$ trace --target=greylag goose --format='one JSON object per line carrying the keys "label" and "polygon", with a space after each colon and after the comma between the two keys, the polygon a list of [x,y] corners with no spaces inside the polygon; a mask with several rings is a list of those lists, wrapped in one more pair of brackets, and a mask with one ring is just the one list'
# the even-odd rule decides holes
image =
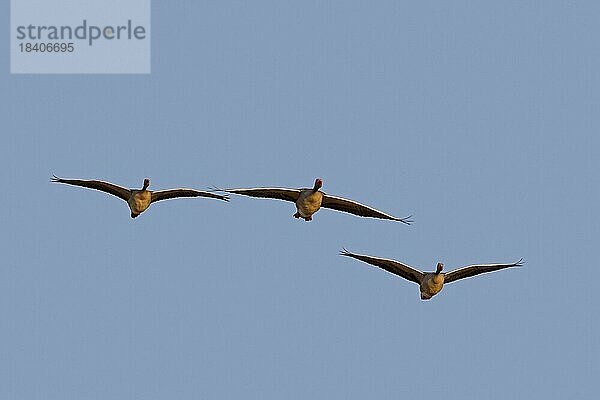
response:
{"label": "greylag goose", "polygon": [[514,263],[500,264],[479,264],[466,266],[446,273],[442,273],[443,263],[438,263],[435,272],[430,272],[424,273],[398,261],[364,255],[353,254],[345,249],[341,249],[340,255],[351,257],[383,269],[391,273],[416,283],[420,285],[420,294],[422,300],[428,300],[441,291],[445,283],[449,283],[457,280],[510,267],[515,267],[523,265],[523,258]]}
{"label": "greylag goose", "polygon": [[405,218],[398,218],[352,200],[329,195],[324,193],[319,190],[323,184],[323,180],[316,178],[313,188],[288,189],[290,188],[270,188],[264,187],[258,188],[228,189],[220,190],[225,192],[230,193],[254,197],[277,199],[294,202],[296,206],[297,211],[293,216],[296,218],[301,218],[307,221],[311,221],[313,214],[317,212],[321,207],[328,208],[364,217],[369,217],[399,221],[408,225],[411,223],[410,216]]}
{"label": "greylag goose", "polygon": [[138,190],[125,188],[108,182],[96,180],[87,180],[65,179],[59,178],[53,175],[52,182],[61,183],[84,187],[102,191],[118,197],[127,202],[131,211],[131,218],[135,218],[147,209],[151,203],[163,200],[181,197],[208,197],[228,201],[228,197],[208,192],[191,189],[181,188],[157,191],[146,190],[150,184],[150,180],[146,178],[143,182],[143,187]]}

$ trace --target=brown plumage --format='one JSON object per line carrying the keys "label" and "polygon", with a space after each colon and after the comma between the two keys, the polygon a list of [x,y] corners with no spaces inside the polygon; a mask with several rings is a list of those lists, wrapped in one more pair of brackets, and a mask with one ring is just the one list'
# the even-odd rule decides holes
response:
{"label": "brown plumage", "polygon": [[120,198],[128,203],[131,211],[131,217],[135,218],[147,209],[152,203],[163,200],[181,197],[205,197],[218,199],[228,201],[228,197],[209,192],[192,189],[181,188],[156,191],[146,190],[150,184],[150,180],[146,178],[141,189],[128,189],[105,181],[93,180],[64,179],[53,176],[52,182],[68,184],[97,190],[105,192]]}
{"label": "brown plumage", "polygon": [[312,216],[321,208],[328,208],[364,217],[368,217],[392,220],[401,222],[410,225],[411,223],[410,216],[405,218],[398,218],[368,206],[362,204],[352,200],[326,194],[320,190],[323,184],[323,180],[316,178],[313,188],[290,189],[286,188],[271,188],[267,187],[236,189],[223,189],[224,192],[254,197],[276,199],[294,202],[296,206],[297,212],[292,216],[308,221],[312,220]]}
{"label": "brown plumage", "polygon": [[369,264],[376,266],[410,281],[419,284],[420,289],[421,299],[425,300],[429,299],[442,290],[444,284],[481,274],[495,271],[506,268],[517,267],[523,265],[523,258],[514,263],[500,264],[482,264],[472,265],[460,268],[447,273],[443,273],[443,263],[438,263],[435,272],[422,272],[406,264],[393,260],[352,253],[343,248],[339,255],[351,257]]}

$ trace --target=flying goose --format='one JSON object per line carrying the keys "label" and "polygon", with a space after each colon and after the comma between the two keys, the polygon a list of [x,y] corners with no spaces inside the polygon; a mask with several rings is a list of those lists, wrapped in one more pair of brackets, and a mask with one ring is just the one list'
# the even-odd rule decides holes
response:
{"label": "flying goose", "polygon": [[208,197],[228,201],[228,197],[208,192],[191,189],[181,188],[157,191],[151,191],[146,189],[150,186],[150,181],[147,177],[143,182],[143,187],[139,190],[125,188],[108,182],[96,180],[87,180],[65,179],[59,178],[53,175],[52,182],[62,183],[84,187],[102,191],[118,197],[127,202],[131,211],[131,218],[135,218],[147,209],[151,203],[163,200],[180,197]]}
{"label": "flying goose", "polygon": [[416,283],[420,285],[420,294],[422,300],[428,300],[441,291],[445,283],[449,283],[457,280],[510,267],[515,267],[523,265],[523,258],[514,263],[502,264],[482,264],[466,266],[447,273],[442,273],[443,263],[438,263],[435,272],[429,272],[425,273],[415,269],[406,264],[393,260],[363,255],[354,254],[342,248],[339,255],[351,257],[383,269],[391,273]]}
{"label": "flying goose", "polygon": [[311,221],[313,214],[323,207],[353,214],[364,217],[371,217],[399,221],[408,225],[411,224],[410,216],[405,218],[398,218],[352,200],[329,195],[324,193],[319,190],[323,184],[322,179],[316,178],[313,188],[288,189],[290,188],[269,188],[265,187],[257,188],[231,189],[223,189],[224,192],[254,197],[278,199],[295,202],[297,211],[293,216],[296,218],[302,218],[306,221]]}

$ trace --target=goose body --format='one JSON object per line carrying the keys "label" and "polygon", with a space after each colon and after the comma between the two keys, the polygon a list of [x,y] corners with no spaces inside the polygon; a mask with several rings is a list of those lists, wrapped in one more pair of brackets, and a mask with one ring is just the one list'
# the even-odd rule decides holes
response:
{"label": "goose body", "polygon": [[296,205],[297,213],[293,215],[296,218],[303,218],[307,221],[312,220],[312,215],[317,212],[320,208],[322,204],[323,198],[323,193],[318,190],[309,189],[305,189],[300,191],[298,198],[295,203]]}
{"label": "goose body", "polygon": [[53,176],[52,182],[60,183],[84,187],[101,191],[115,196],[127,202],[131,212],[131,218],[135,218],[148,209],[152,203],[163,200],[181,197],[207,197],[227,201],[229,197],[208,192],[191,189],[181,188],[157,191],[148,190],[150,183],[150,179],[145,179],[142,188],[138,190],[125,188],[108,182],[96,180],[86,180],[64,179]]}
{"label": "goose body", "polygon": [[131,217],[134,218],[139,215],[149,207],[152,201],[152,192],[148,190],[132,190],[129,198],[127,201],[131,211]]}
{"label": "goose body", "polygon": [[438,263],[435,272],[430,272],[424,273],[406,264],[393,260],[351,253],[343,248],[339,255],[347,256],[381,268],[389,272],[416,283],[419,285],[421,300],[428,300],[441,291],[445,284],[461,279],[470,277],[484,273],[496,271],[502,269],[513,267],[517,267],[523,265],[523,258],[514,263],[498,264],[479,264],[462,267],[447,273],[443,273],[443,263]]}
{"label": "goose body", "polygon": [[444,283],[444,274],[426,273],[423,277],[419,285],[421,298],[423,300],[427,300],[429,299],[442,290]]}
{"label": "goose body", "polygon": [[409,225],[411,223],[410,216],[405,218],[398,218],[391,215],[352,200],[326,194],[320,190],[323,184],[322,179],[316,178],[313,188],[302,188],[298,189],[262,187],[256,188],[224,189],[224,192],[254,197],[276,199],[294,202],[296,206],[297,211],[293,216],[296,218],[301,218],[307,221],[311,221],[314,214],[321,208],[328,208],[364,217],[368,217],[392,220],[401,222]]}

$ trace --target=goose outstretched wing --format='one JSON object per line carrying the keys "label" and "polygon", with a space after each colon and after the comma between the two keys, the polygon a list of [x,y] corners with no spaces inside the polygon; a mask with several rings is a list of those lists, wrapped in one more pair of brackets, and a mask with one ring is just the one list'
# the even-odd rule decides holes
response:
{"label": "goose outstretched wing", "polygon": [[369,217],[399,221],[405,224],[409,225],[413,222],[410,216],[403,218],[399,218],[352,200],[326,194],[324,194],[322,200],[321,207],[333,209],[339,211],[345,212],[364,217]]}
{"label": "goose outstretched wing", "polygon": [[151,203],[163,200],[184,197],[202,197],[213,198],[222,200],[227,201],[229,200],[228,196],[221,195],[210,192],[192,189],[180,188],[175,189],[171,189],[158,191],[153,191],[151,194]]}
{"label": "goose outstretched wing", "polygon": [[224,192],[248,196],[262,198],[267,198],[283,200],[292,202],[296,202],[300,194],[301,189],[275,188],[270,188],[262,187],[260,188],[251,188],[229,189],[223,189]]}
{"label": "goose outstretched wing", "polygon": [[350,252],[345,249],[341,249],[340,255],[351,257],[380,268],[413,282],[420,284],[423,277],[424,273],[398,261],[364,255],[355,254]]}
{"label": "goose outstretched wing", "polygon": [[445,274],[444,282],[449,283],[457,280],[474,276],[479,274],[491,272],[506,268],[522,266],[523,264],[523,259],[521,259],[515,263],[497,264],[487,264],[471,265],[460,268],[452,271]]}
{"label": "goose outstretched wing", "polygon": [[107,182],[98,180],[86,180],[68,179],[64,179],[57,177],[53,175],[52,182],[61,183],[84,187],[101,191],[105,192],[118,197],[128,202],[131,192],[129,189]]}

